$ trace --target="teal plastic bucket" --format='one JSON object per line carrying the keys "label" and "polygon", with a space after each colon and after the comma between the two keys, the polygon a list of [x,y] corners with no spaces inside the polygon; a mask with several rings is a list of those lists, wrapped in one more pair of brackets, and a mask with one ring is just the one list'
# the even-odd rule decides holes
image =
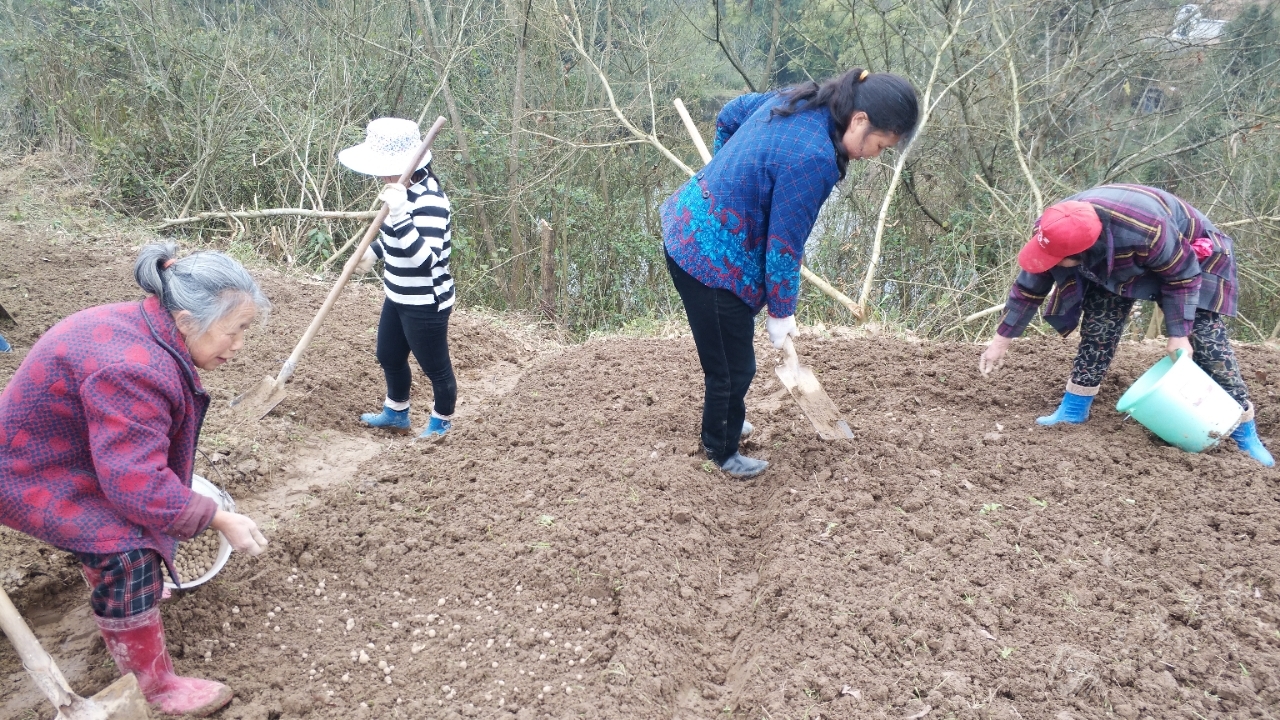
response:
{"label": "teal plastic bucket", "polygon": [[1179,350],[1177,361],[1165,356],[1136,381],[1120,398],[1116,410],[1127,414],[1170,444],[1192,453],[1201,452],[1214,446],[1236,428],[1244,412],[1238,403],[1195,363],[1185,351]]}

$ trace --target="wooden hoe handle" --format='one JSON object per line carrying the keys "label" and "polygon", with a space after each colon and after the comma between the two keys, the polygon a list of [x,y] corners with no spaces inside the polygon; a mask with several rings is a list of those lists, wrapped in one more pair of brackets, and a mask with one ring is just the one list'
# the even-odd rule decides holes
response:
{"label": "wooden hoe handle", "polygon": [[79,698],[72,690],[52,659],[44,650],[5,592],[0,588],[0,626],[11,641],[25,668],[38,686],[54,706],[60,710],[70,706]]}

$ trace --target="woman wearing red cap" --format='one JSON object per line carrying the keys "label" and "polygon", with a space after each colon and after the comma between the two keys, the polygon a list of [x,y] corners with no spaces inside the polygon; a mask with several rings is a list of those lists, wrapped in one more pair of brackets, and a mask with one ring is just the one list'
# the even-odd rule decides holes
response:
{"label": "woman wearing red cap", "polygon": [[993,340],[980,358],[979,369],[985,375],[999,367],[1012,339],[1022,334],[1043,302],[1044,319],[1064,336],[1080,326],[1080,345],[1062,403],[1054,414],[1037,419],[1039,424],[1083,423],[1117,348],[1133,303],[1138,299],[1159,301],[1164,313],[1169,353],[1181,349],[1192,353],[1193,361],[1218,382],[1244,409],[1244,419],[1231,436],[1242,450],[1269,468],[1275,462],[1257,435],[1254,410],[1229,341],[1224,317],[1236,314],[1237,281],[1232,239],[1218,230],[1203,214],[1179,198],[1162,190],[1138,185],[1116,184],[1093,188],[1047,208],[1038,221],[1033,235],[1018,255],[1021,271],[1006,301],[1006,313]]}

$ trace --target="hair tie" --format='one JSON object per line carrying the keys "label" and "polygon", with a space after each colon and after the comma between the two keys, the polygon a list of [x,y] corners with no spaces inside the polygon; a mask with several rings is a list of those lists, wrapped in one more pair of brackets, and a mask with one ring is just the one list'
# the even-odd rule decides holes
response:
{"label": "hair tie", "polygon": [[866,80],[870,73],[866,69],[863,69],[858,77],[858,82],[862,82]]}
{"label": "hair tie", "polygon": [[170,258],[163,262],[162,269],[170,269],[175,263],[177,259]]}

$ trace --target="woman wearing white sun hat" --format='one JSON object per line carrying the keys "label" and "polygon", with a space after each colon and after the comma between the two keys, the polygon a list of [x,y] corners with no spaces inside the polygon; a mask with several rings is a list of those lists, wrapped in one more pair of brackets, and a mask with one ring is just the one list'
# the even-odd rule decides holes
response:
{"label": "woman wearing white sun hat", "polygon": [[386,377],[387,391],[381,412],[363,414],[360,419],[368,426],[406,434],[412,431],[409,415],[412,372],[407,359],[412,352],[432,384],[434,403],[428,426],[419,437],[441,437],[450,430],[458,390],[449,355],[447,337],[449,315],[455,300],[454,282],[448,269],[451,244],[450,203],[430,165],[432,157],[429,151],[405,188],[398,180],[422,140],[417,122],[395,118],[378,118],[368,124],[365,141],[338,153],[338,161],[351,170],[379,178],[387,184],[378,197],[390,208],[380,233],[357,265],[357,272],[370,272],[379,257],[384,261],[383,281],[386,294],[377,333],[376,355]]}

